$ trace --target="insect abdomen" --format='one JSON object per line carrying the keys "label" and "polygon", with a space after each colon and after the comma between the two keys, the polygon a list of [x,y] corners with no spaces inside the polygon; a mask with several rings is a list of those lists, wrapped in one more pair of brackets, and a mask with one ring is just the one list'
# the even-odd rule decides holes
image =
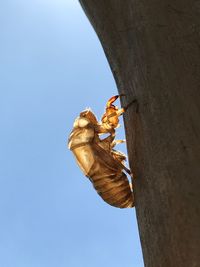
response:
{"label": "insect abdomen", "polygon": [[116,207],[120,208],[124,208],[133,207],[134,205],[134,200],[130,185],[126,175],[124,172],[121,172],[117,174],[112,174],[99,177],[95,176],[97,175],[90,176],[90,179],[93,184],[94,187],[103,200],[109,204]]}

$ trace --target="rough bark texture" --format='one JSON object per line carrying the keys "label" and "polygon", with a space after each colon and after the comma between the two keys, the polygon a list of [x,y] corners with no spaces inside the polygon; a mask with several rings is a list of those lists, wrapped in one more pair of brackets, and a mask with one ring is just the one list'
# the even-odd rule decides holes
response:
{"label": "rough bark texture", "polygon": [[136,97],[139,103],[139,113],[136,117],[134,107],[130,108],[124,116],[129,159],[130,165],[137,177],[134,182],[134,190],[136,198],[136,208],[145,266],[150,267],[195,267],[200,266],[200,1],[193,0],[79,0],[99,37],[109,62],[117,84],[119,92],[128,95],[123,104]]}

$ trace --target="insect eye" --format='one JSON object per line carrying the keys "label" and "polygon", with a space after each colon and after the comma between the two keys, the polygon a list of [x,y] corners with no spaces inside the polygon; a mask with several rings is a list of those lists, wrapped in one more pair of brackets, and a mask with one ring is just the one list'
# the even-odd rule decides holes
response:
{"label": "insect eye", "polygon": [[86,112],[81,112],[80,115],[80,117],[86,117]]}

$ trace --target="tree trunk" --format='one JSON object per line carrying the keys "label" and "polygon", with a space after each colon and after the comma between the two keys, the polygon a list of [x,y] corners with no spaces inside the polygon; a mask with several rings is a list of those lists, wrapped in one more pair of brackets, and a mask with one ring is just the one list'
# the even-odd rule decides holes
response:
{"label": "tree trunk", "polygon": [[124,106],[135,97],[139,103],[139,112],[137,116],[133,106],[127,111],[124,117],[130,167],[135,174],[134,187],[136,202],[136,210],[143,253],[145,266],[150,267],[195,267],[200,266],[200,1],[196,0],[93,0],[79,0],[99,37],[109,62],[120,93],[125,93],[127,97],[123,102]]}

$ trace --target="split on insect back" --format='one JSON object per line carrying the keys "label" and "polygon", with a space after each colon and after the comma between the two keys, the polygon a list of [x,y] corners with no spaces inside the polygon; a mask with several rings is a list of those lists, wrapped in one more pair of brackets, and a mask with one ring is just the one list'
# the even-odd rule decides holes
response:
{"label": "split on insect back", "polygon": [[[105,111],[99,123],[94,113],[89,109],[82,111],[79,116],[75,119],[72,131],[69,137],[68,143],[68,147],[73,153],[80,168],[87,177],[89,178],[97,192],[105,202],[115,207],[122,208],[134,207],[134,198],[131,184],[128,179],[126,173],[131,175],[130,171],[124,164],[126,157],[123,153],[114,149],[115,145],[124,142],[124,140],[115,140],[115,132],[117,127],[119,127],[119,116],[123,114],[129,107],[129,106],[135,102],[137,104],[136,100],[131,101],[125,108],[119,108],[113,104],[118,97],[125,96],[123,95],[117,95],[110,98],[107,102]],[[102,140],[99,136],[106,133],[109,135]]]}

